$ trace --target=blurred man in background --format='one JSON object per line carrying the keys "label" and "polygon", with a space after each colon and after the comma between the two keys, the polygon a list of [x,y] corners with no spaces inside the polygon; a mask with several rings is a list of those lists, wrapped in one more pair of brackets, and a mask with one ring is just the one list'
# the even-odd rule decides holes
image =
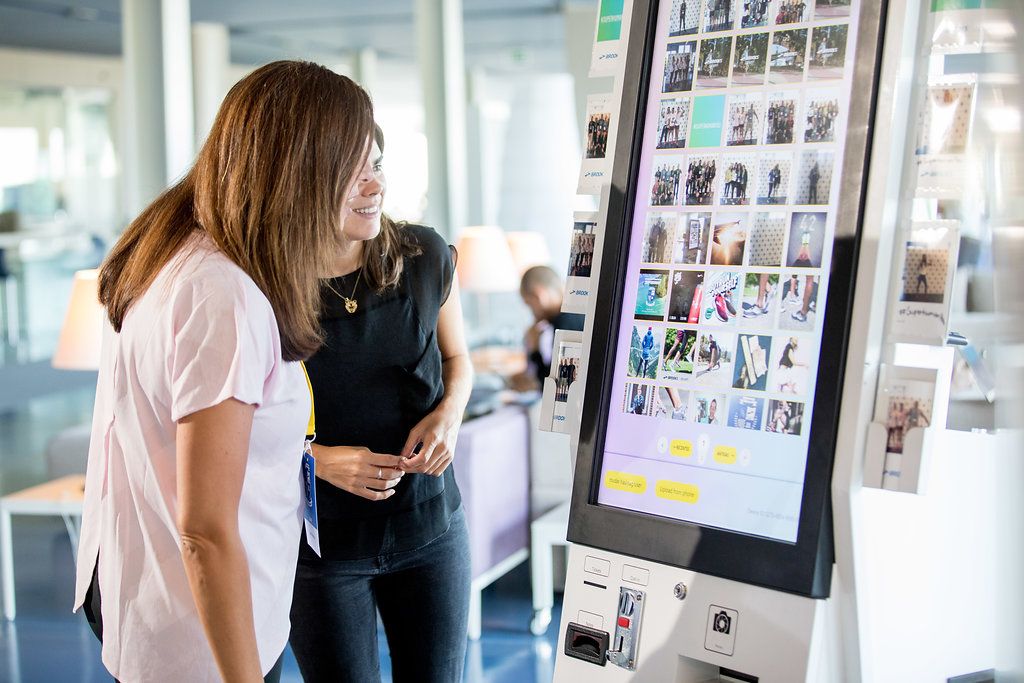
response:
{"label": "blurred man in background", "polygon": [[553,351],[554,334],[556,329],[583,331],[584,315],[562,312],[564,286],[558,274],[548,266],[534,266],[523,274],[520,287],[520,295],[533,314],[534,322],[526,332],[524,342],[528,363],[528,370],[511,378],[510,383],[512,388],[522,391],[541,388],[545,377],[549,375]]}

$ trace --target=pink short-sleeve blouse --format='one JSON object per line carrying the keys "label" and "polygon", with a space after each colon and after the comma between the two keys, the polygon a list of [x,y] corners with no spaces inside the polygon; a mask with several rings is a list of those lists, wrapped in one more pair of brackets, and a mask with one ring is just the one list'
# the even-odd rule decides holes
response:
{"label": "pink short-sleeve blouse", "polygon": [[102,660],[111,673],[120,681],[219,681],[219,674],[202,628],[184,569],[177,526],[176,421],[231,397],[256,406],[239,509],[239,529],[248,559],[256,635],[263,673],[268,672],[285,647],[289,632],[289,612],[302,522],[301,453],[311,402],[300,364],[283,360],[273,307],[253,281],[205,237],[198,237],[173,258],[129,311],[119,334],[108,327],[103,344],[86,479],[84,514],[78,561],[75,610],[82,606],[97,560],[104,634]]}

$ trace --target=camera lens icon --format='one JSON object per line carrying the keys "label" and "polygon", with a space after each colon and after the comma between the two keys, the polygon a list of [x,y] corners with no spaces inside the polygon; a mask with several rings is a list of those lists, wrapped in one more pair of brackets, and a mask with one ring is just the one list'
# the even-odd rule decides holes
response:
{"label": "camera lens icon", "polygon": [[728,635],[731,631],[732,621],[731,617],[723,610],[721,610],[714,615],[712,627],[714,631],[720,633]]}

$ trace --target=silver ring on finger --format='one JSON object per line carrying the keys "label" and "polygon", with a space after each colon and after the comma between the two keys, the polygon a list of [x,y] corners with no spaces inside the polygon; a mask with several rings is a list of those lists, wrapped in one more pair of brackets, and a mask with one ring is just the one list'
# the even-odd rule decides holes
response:
{"label": "silver ring on finger", "polygon": [[382,468],[379,467],[378,470],[378,479],[383,479],[382,474]]}

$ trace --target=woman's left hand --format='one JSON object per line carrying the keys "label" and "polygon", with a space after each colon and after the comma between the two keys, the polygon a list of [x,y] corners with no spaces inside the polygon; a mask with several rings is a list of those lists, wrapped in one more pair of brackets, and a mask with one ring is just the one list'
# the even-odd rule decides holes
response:
{"label": "woman's left hand", "polygon": [[[440,476],[453,460],[463,413],[447,407],[442,404],[419,422],[411,431],[401,454],[405,458],[400,465],[402,471]],[[415,452],[418,444],[419,452]]]}

